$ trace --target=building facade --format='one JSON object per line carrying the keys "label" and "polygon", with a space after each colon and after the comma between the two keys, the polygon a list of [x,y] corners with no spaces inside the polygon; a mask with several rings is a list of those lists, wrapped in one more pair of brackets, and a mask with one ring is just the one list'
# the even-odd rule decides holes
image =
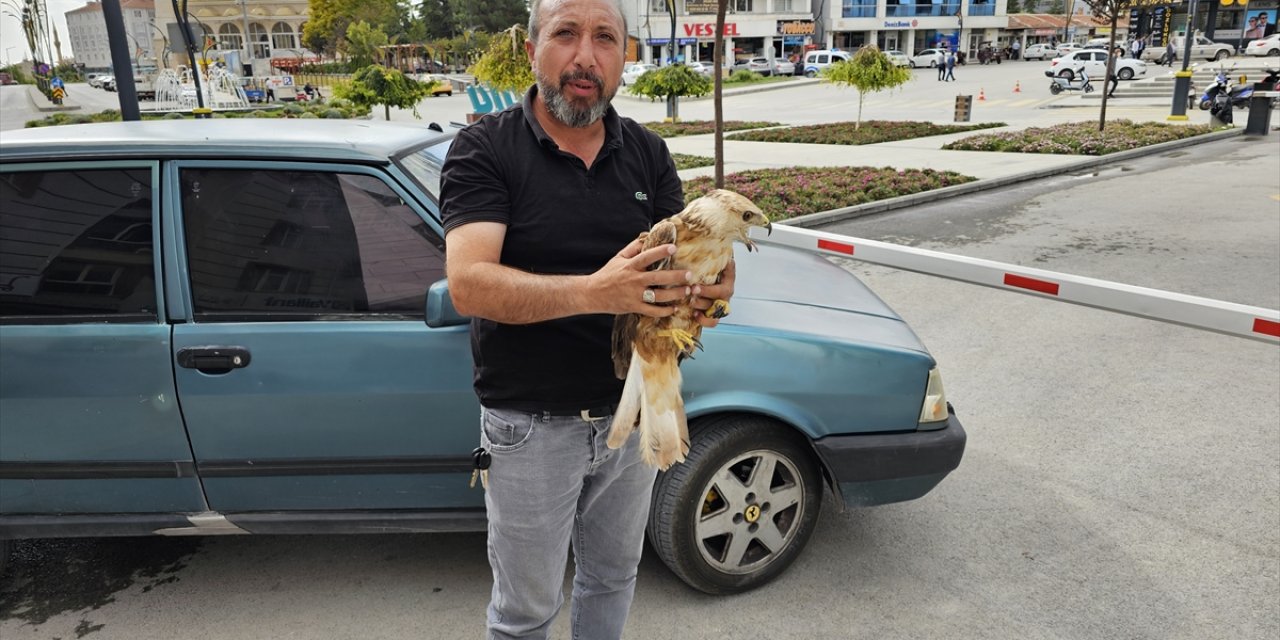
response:
{"label": "building facade", "polygon": [[[112,60],[108,42],[105,18],[100,2],[92,1],[81,7],[65,13],[68,32],[68,39],[75,61],[87,71],[109,71],[112,67]],[[155,18],[155,4],[153,0],[120,0],[132,64],[136,70],[154,68],[157,64],[152,30]]]}
{"label": "building facade", "polygon": [[[272,68],[296,68],[302,61],[316,59],[315,54],[304,49],[301,43],[301,34],[308,15],[308,0],[188,0],[187,9],[193,36],[203,42],[197,43],[205,60],[224,63],[240,75],[266,76],[276,72]],[[173,67],[191,64],[181,43],[172,44],[182,36],[170,2],[161,2],[156,11],[156,21],[161,30],[155,37],[164,36],[162,46],[169,51],[168,64]]]}

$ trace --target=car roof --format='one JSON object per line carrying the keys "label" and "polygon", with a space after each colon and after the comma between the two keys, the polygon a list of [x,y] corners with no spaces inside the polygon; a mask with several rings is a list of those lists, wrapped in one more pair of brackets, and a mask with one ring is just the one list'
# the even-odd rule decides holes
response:
{"label": "car roof", "polygon": [[386,163],[391,156],[453,134],[433,129],[429,123],[392,123],[381,121],[334,119],[245,119],[135,121],[53,126],[7,131],[0,138],[0,161],[9,162],[25,160],[151,157],[223,157],[345,160],[360,163]]}

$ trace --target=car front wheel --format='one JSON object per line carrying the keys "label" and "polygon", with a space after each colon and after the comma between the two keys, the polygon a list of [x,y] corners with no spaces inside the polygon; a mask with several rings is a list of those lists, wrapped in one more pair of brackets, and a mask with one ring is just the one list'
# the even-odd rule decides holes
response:
{"label": "car front wheel", "polygon": [[1124,68],[1119,71],[1117,75],[1120,80],[1131,80],[1134,76],[1134,71],[1128,68]]}
{"label": "car front wheel", "polygon": [[1229,56],[1228,52],[1224,50],[1218,51],[1213,60],[1217,61],[1221,61]]}
{"label": "car front wheel", "polygon": [[802,436],[773,421],[761,417],[736,415],[711,418],[696,426],[687,460],[660,474],[655,484],[648,528],[649,540],[663,562],[689,586],[709,594],[731,594],[750,590],[770,582],[798,557],[813,531],[821,505],[822,489],[818,461]]}

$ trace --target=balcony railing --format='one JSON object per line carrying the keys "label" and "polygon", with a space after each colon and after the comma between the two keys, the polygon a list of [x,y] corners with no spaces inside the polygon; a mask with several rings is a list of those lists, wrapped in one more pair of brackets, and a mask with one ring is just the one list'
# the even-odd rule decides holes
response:
{"label": "balcony railing", "polygon": [[[887,4],[885,17],[938,17],[955,16],[961,5],[955,0],[942,3],[922,2],[914,4]],[[877,8],[875,0],[843,0],[841,18],[877,18]],[[995,16],[995,3],[983,3],[973,2],[967,8],[965,15],[974,16]]]}

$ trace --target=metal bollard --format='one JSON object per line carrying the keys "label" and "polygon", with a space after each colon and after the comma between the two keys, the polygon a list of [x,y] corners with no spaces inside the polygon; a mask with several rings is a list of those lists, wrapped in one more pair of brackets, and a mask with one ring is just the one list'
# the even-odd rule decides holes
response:
{"label": "metal bollard", "polygon": [[956,95],[954,122],[969,122],[971,117],[972,99],[972,95]]}

